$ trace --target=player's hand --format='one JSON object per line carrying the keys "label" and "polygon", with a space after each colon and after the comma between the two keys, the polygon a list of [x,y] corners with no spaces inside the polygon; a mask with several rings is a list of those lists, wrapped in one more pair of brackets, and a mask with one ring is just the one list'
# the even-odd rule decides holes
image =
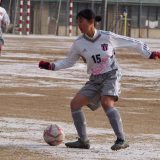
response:
{"label": "player's hand", "polygon": [[39,68],[48,70],[52,70],[52,66],[51,63],[50,63],[46,61],[43,61],[43,60],[39,62]]}
{"label": "player's hand", "polygon": [[153,51],[150,57],[150,59],[160,59],[160,52],[156,51]]}

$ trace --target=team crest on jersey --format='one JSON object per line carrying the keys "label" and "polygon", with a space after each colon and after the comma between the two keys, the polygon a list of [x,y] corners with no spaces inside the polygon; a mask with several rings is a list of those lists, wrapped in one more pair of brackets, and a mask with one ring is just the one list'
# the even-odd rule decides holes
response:
{"label": "team crest on jersey", "polygon": [[101,43],[101,47],[103,51],[107,51],[108,49],[108,44],[104,44],[106,43],[102,44]]}

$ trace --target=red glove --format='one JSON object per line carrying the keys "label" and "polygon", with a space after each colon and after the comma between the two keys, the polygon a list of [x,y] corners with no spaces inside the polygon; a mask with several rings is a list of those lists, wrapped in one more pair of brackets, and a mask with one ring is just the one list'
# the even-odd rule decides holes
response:
{"label": "red glove", "polygon": [[160,60],[160,52],[156,51],[152,52],[152,53],[150,57],[150,59],[155,59],[159,58]]}
{"label": "red glove", "polygon": [[39,64],[39,68],[49,70],[53,69],[52,68],[52,67],[50,63],[45,61],[40,61]]}

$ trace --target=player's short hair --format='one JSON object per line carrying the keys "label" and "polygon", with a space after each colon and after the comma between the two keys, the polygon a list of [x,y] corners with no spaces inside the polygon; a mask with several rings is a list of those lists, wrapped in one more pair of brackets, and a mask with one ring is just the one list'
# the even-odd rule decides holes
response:
{"label": "player's short hair", "polygon": [[93,19],[95,19],[95,15],[94,11],[93,11],[90,9],[84,9],[80,11],[79,11],[76,17],[76,19],[80,18],[84,18],[89,21]]}
{"label": "player's short hair", "polygon": [[101,16],[96,16],[94,11],[90,9],[84,9],[80,11],[79,11],[76,17],[76,19],[81,18],[81,17],[84,18],[89,21],[92,20],[97,21],[95,22],[100,22],[101,20]]}

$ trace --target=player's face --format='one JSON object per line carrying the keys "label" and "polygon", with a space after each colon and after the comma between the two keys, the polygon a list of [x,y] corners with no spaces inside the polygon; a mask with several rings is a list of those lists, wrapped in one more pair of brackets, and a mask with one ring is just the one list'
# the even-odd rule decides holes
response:
{"label": "player's face", "polygon": [[94,26],[94,22],[91,21],[93,20],[89,21],[82,17],[79,17],[78,20],[78,25],[81,32],[85,34],[88,34],[93,26]]}

